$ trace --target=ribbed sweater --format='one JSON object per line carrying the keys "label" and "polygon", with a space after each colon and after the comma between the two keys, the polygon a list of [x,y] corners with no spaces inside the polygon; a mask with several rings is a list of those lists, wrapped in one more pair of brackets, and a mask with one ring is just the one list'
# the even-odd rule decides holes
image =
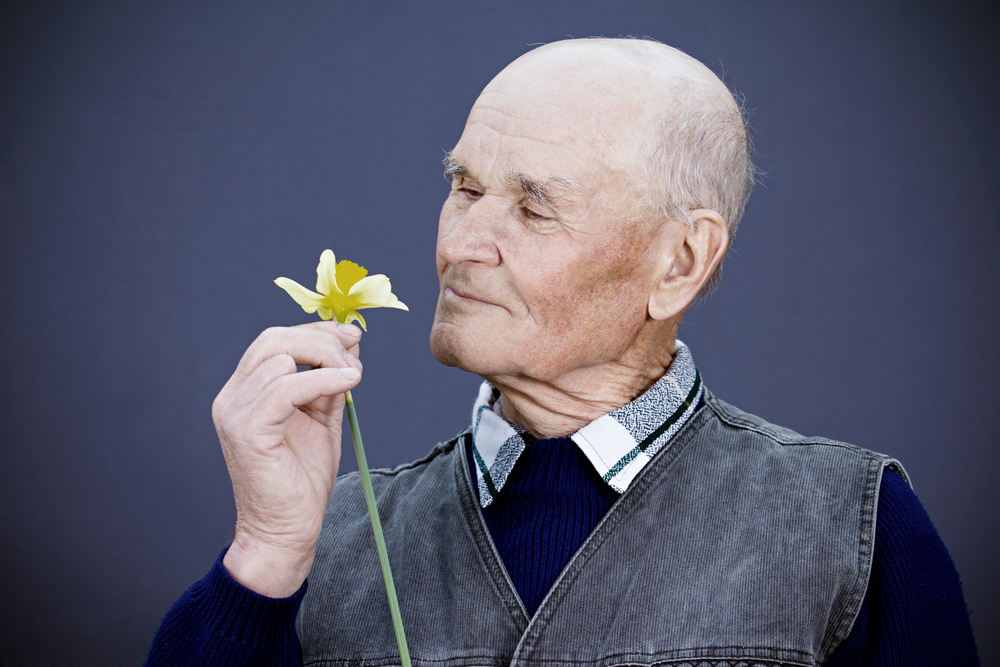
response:
{"label": "ribbed sweater", "polygon": [[[826,663],[825,667],[899,667],[979,664],[957,572],[942,542],[913,491],[895,472],[886,471],[879,492],[873,571],[860,614],[849,636]],[[502,492],[482,514],[514,586],[530,614],[534,613],[560,572],[619,495],[600,478],[572,440],[560,438],[532,441],[518,460]],[[151,649],[146,665],[299,666],[302,660],[293,622],[307,586],[285,600],[266,598],[244,588],[228,575],[220,556],[207,576],[186,592],[165,617]]]}
{"label": "ribbed sweater", "polygon": [[[620,495],[604,482],[577,446],[566,437],[530,442],[515,465],[500,494],[491,505],[482,510],[485,522],[508,573],[529,615],[533,615],[563,568]],[[471,443],[466,450],[471,458]]]}

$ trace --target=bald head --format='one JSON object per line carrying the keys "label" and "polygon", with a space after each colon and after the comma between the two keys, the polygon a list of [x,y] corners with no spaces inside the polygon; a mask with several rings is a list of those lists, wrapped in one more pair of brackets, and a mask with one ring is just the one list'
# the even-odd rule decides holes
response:
{"label": "bald head", "polygon": [[[554,42],[535,49],[518,58],[496,76],[487,88],[529,84],[548,86],[554,95],[568,91],[578,104],[590,106],[616,105],[615,101],[632,105],[658,115],[674,111],[685,103],[737,112],[737,108],[727,88],[706,66],[681,51],[663,44],[645,40],[590,38]],[[698,99],[677,99],[676,94],[682,91]]]}
{"label": "bald head", "polygon": [[[730,238],[734,235],[753,185],[754,176],[749,139],[741,112],[726,86],[704,64],[674,48],[651,41],[627,39],[584,39],[555,42],[535,49],[512,62],[486,87],[475,106],[506,106],[513,98],[534,112],[548,109],[554,117],[568,118],[579,136],[566,138],[597,148],[604,165],[632,183],[632,195],[638,195],[650,221],[679,220],[690,222],[689,211],[709,208],[725,219]],[[712,290],[719,280],[720,270],[716,269],[702,293]]]}

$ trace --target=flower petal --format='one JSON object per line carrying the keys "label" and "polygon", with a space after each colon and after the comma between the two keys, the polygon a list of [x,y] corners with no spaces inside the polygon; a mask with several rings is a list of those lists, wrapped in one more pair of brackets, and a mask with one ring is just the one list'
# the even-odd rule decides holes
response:
{"label": "flower petal", "polygon": [[318,314],[322,320],[328,320],[332,319],[334,314],[332,310],[321,306],[318,310]]}
{"label": "flower petal", "polygon": [[314,293],[296,282],[287,278],[279,277],[273,282],[288,293],[303,309],[307,313],[314,313],[320,305],[322,300],[322,295]]}
{"label": "flower petal", "polygon": [[385,275],[380,274],[364,278],[353,285],[348,295],[355,298],[359,303],[359,307],[379,307],[391,297],[391,285],[389,280]]}
{"label": "flower petal", "polygon": [[381,305],[381,307],[387,307],[400,309],[408,312],[408,307],[402,302],[394,295],[390,293],[390,299]]}
{"label": "flower petal", "polygon": [[332,250],[328,249],[321,253],[320,261],[317,268],[317,283],[316,287],[320,294],[327,295],[334,293],[342,294],[341,290],[337,287],[336,278],[337,264],[335,256]]}
{"label": "flower petal", "polygon": [[351,310],[347,313],[345,317],[345,323],[350,323],[353,321],[357,321],[363,330],[367,332],[365,320],[362,315],[356,311]]}

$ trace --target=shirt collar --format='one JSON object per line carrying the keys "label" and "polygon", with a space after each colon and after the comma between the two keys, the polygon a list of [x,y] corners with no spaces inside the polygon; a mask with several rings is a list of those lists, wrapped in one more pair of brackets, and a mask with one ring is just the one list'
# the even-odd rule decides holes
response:
{"label": "shirt collar", "polygon": [[[657,452],[679,431],[692,415],[703,393],[702,382],[687,346],[677,340],[677,349],[673,360],[663,377],[635,400],[595,420],[569,436],[585,455],[607,484],[620,493],[624,493],[632,481]],[[487,382],[482,383],[473,411],[472,426],[473,448],[481,507],[489,506],[505,484],[510,473],[526,446],[527,433],[523,428],[502,418],[500,392]]]}

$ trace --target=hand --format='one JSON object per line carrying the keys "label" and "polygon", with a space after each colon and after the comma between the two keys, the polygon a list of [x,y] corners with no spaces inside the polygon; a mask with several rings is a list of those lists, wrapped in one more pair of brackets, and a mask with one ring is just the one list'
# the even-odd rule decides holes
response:
{"label": "hand", "polygon": [[[316,544],[339,466],[344,393],[359,383],[361,364],[357,357],[361,332],[357,327],[328,321],[287,328],[271,328],[260,335],[245,353],[236,370],[213,403],[213,415],[234,490],[237,512],[235,538],[223,561],[230,574],[241,584],[268,597],[286,597],[297,592],[311,568]],[[296,366],[311,366],[308,371],[298,372]]]}

